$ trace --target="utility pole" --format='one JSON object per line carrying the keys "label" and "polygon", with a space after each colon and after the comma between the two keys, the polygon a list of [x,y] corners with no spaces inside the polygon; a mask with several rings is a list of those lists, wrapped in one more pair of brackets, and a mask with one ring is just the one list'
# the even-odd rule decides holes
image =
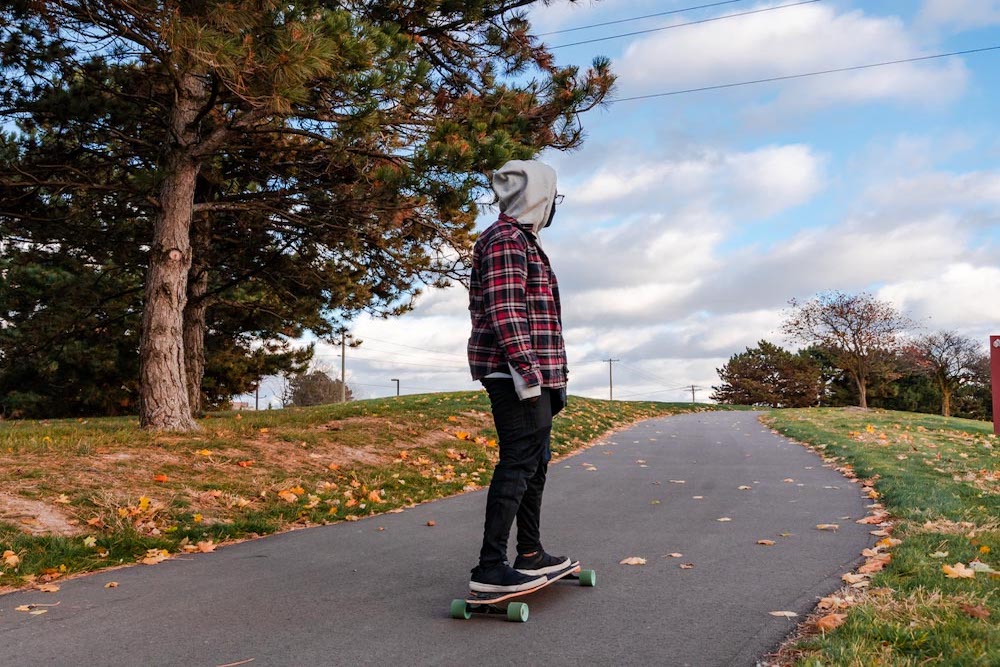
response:
{"label": "utility pole", "polygon": [[621,360],[618,359],[610,358],[607,360],[603,360],[604,362],[609,363],[609,400],[613,401],[613,363]]}
{"label": "utility pole", "polygon": [[398,379],[392,379],[390,380],[396,383],[396,396],[399,397],[400,393],[400,380]]}
{"label": "utility pole", "polygon": [[259,411],[259,387],[260,389],[259,383],[258,383],[255,390],[255,411]]}
{"label": "utility pole", "polygon": [[[342,326],[337,331],[340,335],[339,343],[335,342],[335,344],[339,344],[341,348],[341,377],[341,402],[346,402],[346,347],[348,338],[354,338],[348,332],[347,328]],[[354,347],[360,346],[361,341],[351,340],[351,346]]]}
{"label": "utility pole", "polygon": [[696,402],[695,392],[698,390],[702,389],[702,388],[693,384],[690,386],[692,399],[691,402],[694,403]]}

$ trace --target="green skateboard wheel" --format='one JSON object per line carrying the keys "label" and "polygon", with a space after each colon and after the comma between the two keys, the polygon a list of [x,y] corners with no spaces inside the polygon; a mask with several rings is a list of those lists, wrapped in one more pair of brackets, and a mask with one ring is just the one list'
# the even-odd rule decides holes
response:
{"label": "green skateboard wheel", "polygon": [[509,621],[520,622],[527,622],[529,615],[529,611],[527,603],[517,602],[511,602],[507,608],[507,618]]}
{"label": "green skateboard wheel", "polygon": [[596,572],[593,570],[583,570],[579,573],[579,577],[580,585],[583,586],[592,587],[596,586]]}
{"label": "green skateboard wheel", "polygon": [[471,618],[471,612],[469,611],[467,603],[462,599],[454,599],[451,604],[450,610],[451,618],[467,620]]}

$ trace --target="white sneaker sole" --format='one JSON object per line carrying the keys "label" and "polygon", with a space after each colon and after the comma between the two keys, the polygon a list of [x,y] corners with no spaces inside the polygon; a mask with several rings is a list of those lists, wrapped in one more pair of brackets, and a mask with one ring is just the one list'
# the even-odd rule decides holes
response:
{"label": "white sneaker sole", "polygon": [[495,593],[512,593],[532,589],[546,582],[548,577],[542,576],[523,584],[510,586],[496,585],[470,581],[469,586],[470,591],[476,592]]}
{"label": "white sneaker sole", "polygon": [[568,567],[572,563],[572,559],[567,557],[562,563],[535,570],[517,569],[517,571],[528,576],[545,575],[551,573],[560,571]]}

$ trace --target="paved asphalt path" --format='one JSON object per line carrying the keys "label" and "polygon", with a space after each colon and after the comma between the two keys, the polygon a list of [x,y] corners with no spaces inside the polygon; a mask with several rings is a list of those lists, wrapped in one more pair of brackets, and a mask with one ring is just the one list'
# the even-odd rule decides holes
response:
{"label": "paved asphalt path", "polygon": [[[570,554],[597,571],[597,588],[585,588],[565,580],[529,597],[530,619],[527,624],[506,623],[501,616],[455,621],[448,614],[450,599],[463,596],[481,537],[485,492],[466,494],[388,515],[278,535],[152,566],[138,566],[65,581],[57,594],[30,592],[0,596],[0,665],[218,665],[252,659],[251,666],[279,665],[751,665],[780,642],[795,622],[767,614],[773,610],[810,611],[819,597],[840,587],[839,577],[858,563],[860,550],[873,542],[866,526],[853,522],[867,513],[858,485],[849,483],[809,451],[769,432],[751,412],[714,412],[650,420],[605,438],[597,446],[552,465],[543,508],[543,539],[552,552]],[[37,617],[13,610],[20,604],[60,601],[60,605]],[[618,562],[629,555],[647,558],[645,566],[623,566]],[[837,533],[815,530],[817,523],[840,523]],[[762,537],[778,542],[772,548],[754,544]]]}

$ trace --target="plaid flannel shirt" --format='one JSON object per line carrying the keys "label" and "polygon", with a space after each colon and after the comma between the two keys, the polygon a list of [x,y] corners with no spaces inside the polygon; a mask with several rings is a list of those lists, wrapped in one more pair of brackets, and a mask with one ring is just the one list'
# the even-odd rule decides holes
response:
{"label": "plaid flannel shirt", "polygon": [[473,330],[468,345],[468,356],[473,379],[478,380],[493,372],[509,373],[508,362],[514,367],[530,387],[540,386],[554,388],[565,387],[567,380],[567,361],[562,333],[560,300],[557,281],[546,255],[534,241],[530,232],[521,227],[515,219],[501,214],[499,220],[482,233],[474,247],[470,288],[470,311]]}

